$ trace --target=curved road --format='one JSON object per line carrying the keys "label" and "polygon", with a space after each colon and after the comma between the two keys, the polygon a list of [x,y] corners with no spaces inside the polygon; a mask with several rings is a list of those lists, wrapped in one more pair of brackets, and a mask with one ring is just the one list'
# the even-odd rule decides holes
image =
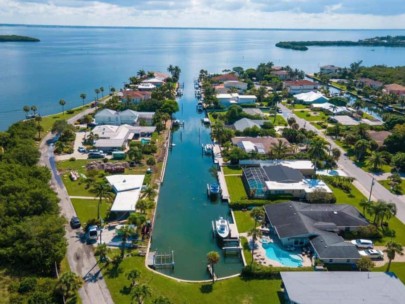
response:
{"label": "curved road", "polygon": [[[321,131],[317,129],[305,120],[298,117],[289,109],[280,103],[279,106],[281,108],[284,118],[294,117],[301,128],[305,128],[313,131],[328,142],[332,148],[337,148],[341,151],[342,155],[338,161],[338,166],[350,176],[355,178],[354,185],[368,198],[370,194],[371,185],[373,180],[373,175],[356,166],[349,158],[344,155],[345,151],[334,142],[333,139],[326,135]],[[402,196],[397,196],[393,194],[381,185],[380,185],[375,178],[372,190],[372,200],[383,200],[389,202],[395,203],[397,207],[397,212],[396,217],[403,223],[405,223],[405,201]]]}
{"label": "curved road", "polygon": [[[85,282],[84,286],[78,291],[83,304],[112,304],[114,303],[95,259],[92,246],[87,245],[81,241],[81,231],[71,229],[67,223],[65,236],[68,242],[67,257],[71,270],[81,276]],[[51,183],[54,190],[57,194],[60,200],[59,206],[61,214],[69,221],[71,217],[76,215],[76,214],[66,189],[56,169],[53,151],[53,147],[46,144],[47,140],[53,137],[50,132],[42,141],[40,145],[40,150],[41,154],[40,161],[40,165],[46,166],[51,170],[52,176]],[[68,120],[68,123],[72,124],[81,117],[95,111],[95,107],[84,111]]]}

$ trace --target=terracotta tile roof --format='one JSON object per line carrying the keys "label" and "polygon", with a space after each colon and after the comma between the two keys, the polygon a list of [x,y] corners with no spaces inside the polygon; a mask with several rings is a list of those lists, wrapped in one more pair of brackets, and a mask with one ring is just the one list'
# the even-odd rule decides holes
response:
{"label": "terracotta tile roof", "polygon": [[401,85],[397,84],[393,83],[395,84],[384,85],[386,86],[384,88],[388,91],[398,91],[405,92],[405,87]]}
{"label": "terracotta tile roof", "polygon": [[212,77],[212,81],[215,82],[220,83],[218,82],[231,81],[229,80],[237,81],[238,79],[238,77],[233,73],[227,73],[229,74],[224,74]]}
{"label": "terracotta tile roof", "polygon": [[170,77],[169,75],[164,73],[158,72],[153,72],[156,79],[157,78],[163,80],[165,80]]}
{"label": "terracotta tile roof", "polygon": [[307,80],[298,80],[294,81],[286,81],[285,84],[287,86],[317,86],[318,84],[314,82]]}
{"label": "terracotta tile roof", "polygon": [[379,146],[381,146],[383,145],[386,138],[392,134],[391,132],[387,131],[373,131],[371,130],[367,132],[370,138],[376,142]]}
{"label": "terracotta tile roof", "polygon": [[151,94],[150,92],[140,91],[129,90],[125,90],[124,92],[123,90],[123,98],[127,98],[128,97],[135,99],[149,99],[151,98]]}

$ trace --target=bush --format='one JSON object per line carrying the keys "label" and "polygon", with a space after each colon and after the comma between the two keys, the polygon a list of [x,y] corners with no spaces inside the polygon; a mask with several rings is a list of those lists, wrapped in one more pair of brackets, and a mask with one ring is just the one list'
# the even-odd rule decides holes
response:
{"label": "bush", "polygon": [[333,193],[329,193],[322,189],[316,189],[311,193],[307,194],[307,200],[309,203],[316,204],[332,204],[336,203],[336,198]]}
{"label": "bush", "polygon": [[151,157],[147,159],[146,164],[150,166],[152,166],[156,164],[156,162],[154,158],[152,157]]}
{"label": "bush", "polygon": [[351,239],[365,238],[366,239],[378,239],[382,238],[382,234],[377,228],[375,225],[370,225],[359,228],[358,230],[354,231],[345,232],[344,234],[344,238]]}
{"label": "bush", "polygon": [[68,159],[70,160],[68,161],[72,162],[76,161],[76,158],[74,157],[72,157]]}
{"label": "bush", "polygon": [[22,279],[19,285],[18,290],[19,293],[25,293],[34,290],[37,284],[37,279],[33,277],[27,277]]}
{"label": "bush", "polygon": [[310,271],[313,269],[310,267],[304,267],[294,268],[282,267],[264,266],[254,263],[252,265],[248,265],[243,268],[241,274],[242,278],[257,279],[280,279],[280,272],[283,271]]}
{"label": "bush", "polygon": [[66,113],[68,114],[72,114],[76,111],[72,110],[67,110]]}

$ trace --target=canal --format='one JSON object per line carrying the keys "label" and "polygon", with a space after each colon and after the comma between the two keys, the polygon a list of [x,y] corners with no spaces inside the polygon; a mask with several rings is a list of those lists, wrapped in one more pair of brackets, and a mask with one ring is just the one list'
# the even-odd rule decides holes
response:
{"label": "canal", "polygon": [[218,277],[223,277],[239,273],[243,266],[240,258],[230,257],[224,257],[221,249],[212,237],[212,229],[211,222],[221,216],[231,219],[230,210],[227,203],[217,202],[212,204],[207,197],[206,188],[207,183],[215,182],[215,177],[210,173],[210,169],[213,165],[212,157],[202,156],[201,144],[211,143],[210,129],[204,126],[200,120],[205,116],[196,112],[197,101],[194,95],[193,79],[188,78],[185,83],[184,95],[179,100],[180,111],[175,114],[176,118],[184,122],[184,126],[173,132],[172,137],[173,146],[169,156],[163,184],[160,191],[152,238],[151,251],[156,250],[160,253],[170,253],[174,250],[175,265],[174,270],[158,270],[176,278],[188,280],[201,280],[210,279],[206,268],[207,264],[207,253],[213,250],[217,251],[221,257],[219,262],[215,267],[215,271]]}

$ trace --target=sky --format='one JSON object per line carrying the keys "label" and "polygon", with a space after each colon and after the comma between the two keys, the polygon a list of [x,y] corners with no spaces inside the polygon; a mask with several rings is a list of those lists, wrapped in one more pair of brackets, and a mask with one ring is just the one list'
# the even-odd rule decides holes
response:
{"label": "sky", "polygon": [[0,0],[0,22],[15,24],[76,25],[91,26],[132,26],[155,27],[199,27],[234,28],[306,28],[369,29],[405,29],[405,0],[98,0],[94,1],[88,0]]}

